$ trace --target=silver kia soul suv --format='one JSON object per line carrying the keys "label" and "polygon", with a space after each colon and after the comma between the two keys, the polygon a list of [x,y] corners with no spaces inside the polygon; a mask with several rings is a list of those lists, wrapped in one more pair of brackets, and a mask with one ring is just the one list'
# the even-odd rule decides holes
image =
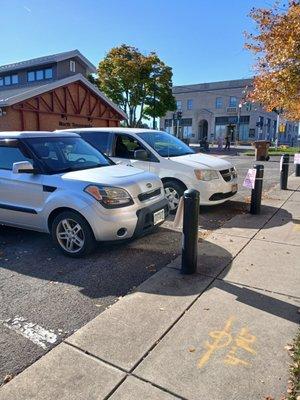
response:
{"label": "silver kia soul suv", "polygon": [[54,243],[66,255],[80,257],[90,252],[98,241],[107,241],[133,238],[144,234],[163,223],[168,212],[168,204],[165,198],[161,180],[155,175],[132,167],[117,165],[74,133],[28,132],[1,132],[0,137],[0,224],[23,228],[37,231],[51,233]]}

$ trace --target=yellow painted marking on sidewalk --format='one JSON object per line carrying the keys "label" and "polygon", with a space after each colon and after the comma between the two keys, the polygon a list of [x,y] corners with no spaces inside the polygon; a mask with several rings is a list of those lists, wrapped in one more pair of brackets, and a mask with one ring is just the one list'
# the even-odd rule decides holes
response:
{"label": "yellow painted marking on sidewalk", "polygon": [[295,226],[294,224],[293,230],[297,232],[300,232],[300,224],[296,224]]}
{"label": "yellow painted marking on sidewalk", "polygon": [[228,346],[233,342],[233,344],[223,360],[224,364],[231,365],[249,365],[251,363],[238,357],[237,354],[238,350],[241,349],[253,355],[256,355],[256,351],[250,346],[255,342],[256,338],[254,335],[250,334],[249,329],[246,327],[241,328],[236,337],[234,338],[231,332],[233,321],[236,319],[232,315],[227,321],[223,329],[219,331],[213,331],[209,333],[209,336],[215,340],[213,342],[205,341],[206,352],[203,354],[198,363],[198,368],[203,368],[208,362],[213,354],[218,350],[224,348]]}

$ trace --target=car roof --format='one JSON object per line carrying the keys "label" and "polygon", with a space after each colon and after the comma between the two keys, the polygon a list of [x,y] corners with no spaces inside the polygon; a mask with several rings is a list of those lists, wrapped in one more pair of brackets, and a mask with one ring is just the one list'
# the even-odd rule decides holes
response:
{"label": "car roof", "polygon": [[[14,139],[32,138],[36,138],[45,137],[43,138],[50,137],[54,137],[52,136],[59,137],[65,137],[66,135],[59,132],[35,131],[9,131],[5,132],[0,132],[0,139],[7,139],[5,138]],[[71,137],[79,137],[79,135],[75,133],[69,132],[68,136]]]}
{"label": "car roof", "polygon": [[103,127],[105,128],[99,127],[94,127],[92,128],[79,128],[62,130],[58,130],[55,132],[105,132],[126,133],[132,133],[136,134],[146,132],[153,133],[163,132],[159,130],[154,130],[146,128],[137,128],[117,127]]}

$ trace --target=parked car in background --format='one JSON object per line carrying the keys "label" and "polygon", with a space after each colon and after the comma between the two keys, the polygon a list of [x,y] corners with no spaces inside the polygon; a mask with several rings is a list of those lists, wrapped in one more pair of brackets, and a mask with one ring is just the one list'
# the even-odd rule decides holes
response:
{"label": "parked car in background", "polygon": [[212,205],[222,203],[236,194],[238,189],[237,182],[237,173],[235,167],[229,162],[223,159],[196,152],[184,143],[172,135],[162,131],[127,128],[119,128],[87,128],[66,130],[78,133],[82,138],[109,156],[116,162],[134,166],[158,175],[162,180],[171,211],[176,211],[180,198],[185,190],[190,188],[197,189],[200,193],[200,205]]}
{"label": "parked car in background", "polygon": [[0,224],[50,233],[56,246],[69,256],[78,257],[88,253],[93,249],[97,241],[109,241],[135,237],[146,233],[163,223],[168,212],[168,204],[165,198],[161,180],[154,174],[123,165],[117,165],[111,160],[74,133],[33,132],[2,132],[0,136]]}

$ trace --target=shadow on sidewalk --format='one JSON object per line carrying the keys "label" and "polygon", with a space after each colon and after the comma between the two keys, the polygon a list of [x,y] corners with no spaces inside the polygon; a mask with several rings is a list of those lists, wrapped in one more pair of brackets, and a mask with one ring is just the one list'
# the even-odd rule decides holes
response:
{"label": "shadow on sidewalk", "polygon": [[[251,289],[244,286],[238,286],[233,283],[222,281],[222,289],[231,294],[235,295],[237,301],[255,308],[266,312],[295,323],[299,323],[300,315],[299,317],[298,309],[299,307],[278,299],[269,295],[264,294],[260,291],[251,290]],[[300,298],[299,301],[300,304]]]}
{"label": "shadow on sidewalk", "polygon": [[252,215],[248,212],[243,214],[238,215],[226,223],[224,227],[228,228],[253,229],[262,229],[260,228],[269,229],[285,225],[291,221],[297,223],[297,220],[293,218],[292,214],[288,211],[282,208],[279,209],[271,206],[262,205],[260,215]]}

